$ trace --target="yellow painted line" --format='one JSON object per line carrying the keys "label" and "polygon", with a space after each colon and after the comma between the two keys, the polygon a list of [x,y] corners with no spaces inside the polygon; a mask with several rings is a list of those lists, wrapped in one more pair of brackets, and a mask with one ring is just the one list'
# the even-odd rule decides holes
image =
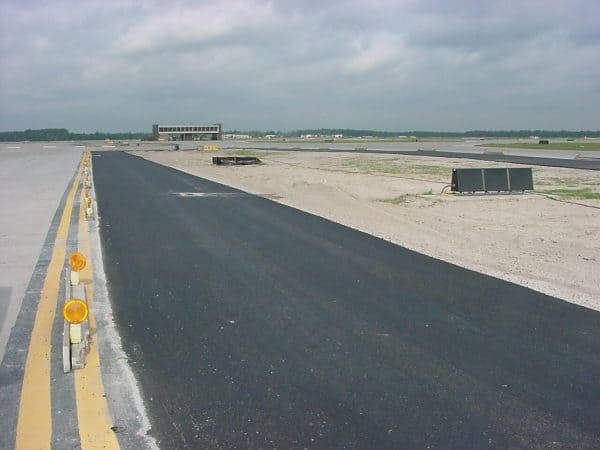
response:
{"label": "yellow painted line", "polygon": [[[90,312],[89,319],[90,333],[92,340],[89,346],[89,351],[85,368],[74,371],[75,387],[75,394],[80,440],[82,450],[93,449],[120,449],[119,445],[115,435],[111,428],[114,424],[111,418],[106,400],[101,373],[98,346],[93,340],[95,336],[96,326],[94,317]],[[93,270],[91,262],[91,251],[87,221],[85,219],[85,212],[86,202],[82,199],[80,205],[78,231],[79,249],[87,258],[87,263],[84,269],[80,272],[81,280],[85,285],[87,301],[90,307],[93,302]]]}
{"label": "yellow painted line", "polygon": [[58,228],[52,255],[42,289],[33,328],[25,368],[19,410],[16,434],[16,449],[36,450],[50,448],[52,431],[50,387],[50,365],[52,328],[58,302],[58,297],[63,268],[65,261],[66,246],[73,203],[79,182],[81,171],[81,166],[77,172],[75,180],[68,194]]}

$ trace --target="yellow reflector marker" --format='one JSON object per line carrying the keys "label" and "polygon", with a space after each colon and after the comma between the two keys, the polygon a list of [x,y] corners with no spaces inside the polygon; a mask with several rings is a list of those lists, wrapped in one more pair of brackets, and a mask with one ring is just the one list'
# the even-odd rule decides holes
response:
{"label": "yellow reflector marker", "polygon": [[72,299],[65,303],[63,310],[63,316],[69,323],[74,324],[78,324],[82,322],[87,318],[88,314],[88,309],[87,305],[83,300],[79,299]]}
{"label": "yellow reflector marker", "polygon": [[86,264],[86,259],[85,255],[79,252],[75,252],[70,255],[69,260],[69,264],[72,270],[78,272],[85,268]]}

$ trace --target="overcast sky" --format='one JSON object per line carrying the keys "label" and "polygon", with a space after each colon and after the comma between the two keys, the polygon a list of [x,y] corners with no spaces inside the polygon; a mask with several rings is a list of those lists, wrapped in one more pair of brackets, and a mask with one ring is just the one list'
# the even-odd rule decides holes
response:
{"label": "overcast sky", "polygon": [[600,129],[600,0],[485,1],[481,0],[393,1],[389,0],[323,1],[88,1],[57,1],[0,0],[0,130],[51,127],[64,127],[74,131],[150,131],[152,123],[223,123],[225,129],[355,128],[389,130],[552,129]]}

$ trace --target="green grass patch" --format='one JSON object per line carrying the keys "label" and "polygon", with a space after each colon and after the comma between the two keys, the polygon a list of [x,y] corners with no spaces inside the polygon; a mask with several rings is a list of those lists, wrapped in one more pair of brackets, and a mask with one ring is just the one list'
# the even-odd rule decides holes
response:
{"label": "green grass patch", "polygon": [[330,139],[316,138],[311,139],[289,138],[282,139],[280,138],[267,140],[258,138],[251,139],[252,142],[283,142],[290,143],[311,144],[320,143],[329,144],[333,143],[337,144],[342,143],[394,143],[427,142],[463,142],[464,138],[450,137],[420,137],[415,139],[413,138],[370,138],[366,139],[357,137],[347,137],[343,138],[337,138],[332,141]]}
{"label": "green grass patch", "polygon": [[383,173],[396,173],[399,169],[399,167],[395,165],[393,159],[376,160],[361,158],[344,158],[342,161],[342,166],[346,168],[351,168],[364,173],[370,173],[374,172]]}
{"label": "green grass patch", "polygon": [[584,188],[582,189],[554,189],[539,191],[545,194],[556,195],[562,198],[578,199],[593,200],[600,200],[600,192],[595,192],[588,188]]}
{"label": "green grass patch", "polygon": [[549,186],[547,185],[556,186],[574,187],[585,186],[596,186],[600,185],[600,181],[596,181],[588,179],[580,178],[568,178],[550,177],[546,178],[536,177],[536,185]]}
{"label": "green grass patch", "polygon": [[564,150],[587,151],[600,151],[600,142],[551,142],[548,144],[528,143],[522,142],[524,143],[490,144],[479,144],[478,147],[503,148],[533,149],[540,150]]}
{"label": "green grass patch", "polygon": [[442,176],[442,175],[449,176],[451,172],[449,168],[441,166],[420,164],[404,164],[400,163],[395,159],[376,159],[354,158],[345,158],[342,162],[343,167],[352,168],[361,172],[366,173],[393,174],[429,175]]}
{"label": "green grass patch", "polygon": [[275,152],[256,150],[239,149],[239,150],[232,149],[228,149],[223,151],[229,156],[238,156],[259,157],[263,157],[281,155],[286,154],[283,152]]}
{"label": "green grass patch", "polygon": [[447,167],[442,166],[430,165],[423,165],[414,164],[410,165],[405,165],[407,173],[417,174],[434,175],[439,176],[444,175],[451,176],[451,169]]}
{"label": "green grass patch", "polygon": [[407,202],[408,195],[406,194],[400,196],[392,198],[387,199],[383,199],[377,200],[383,203],[387,203],[396,205],[401,204],[403,204]]}

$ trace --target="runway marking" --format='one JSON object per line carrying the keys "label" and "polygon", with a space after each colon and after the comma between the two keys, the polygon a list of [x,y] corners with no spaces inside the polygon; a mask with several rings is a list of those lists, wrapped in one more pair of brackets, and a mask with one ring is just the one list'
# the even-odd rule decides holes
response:
{"label": "runway marking", "polygon": [[81,170],[80,166],[66,200],[57,231],[51,258],[41,292],[26,360],[17,422],[16,439],[16,449],[49,449],[51,445],[52,424],[51,415],[50,370],[52,327],[55,317],[62,274],[66,253],[66,245],[74,199],[79,183]]}
{"label": "runway marking", "polygon": [[8,146],[7,149],[19,149],[22,147],[18,146]]}
{"label": "runway marking", "polygon": [[[76,405],[79,428],[80,441],[82,450],[99,448],[106,449],[120,449],[118,442],[112,429],[113,423],[107,404],[101,372],[101,368],[96,335],[96,326],[94,314],[90,310],[89,321],[91,340],[85,368],[74,371]],[[93,308],[93,270],[91,262],[91,250],[88,226],[85,216],[85,202],[81,201],[79,211],[78,236],[78,250],[87,256],[87,264],[80,274],[82,282],[85,282],[88,305]]]}
{"label": "runway marking", "polygon": [[44,145],[43,148],[46,148],[51,149],[56,148],[56,146],[52,146]]}
{"label": "runway marking", "polygon": [[182,197],[248,197],[252,195],[250,194],[241,192],[227,193],[220,193],[216,192],[212,193],[190,192],[180,192],[173,194]]}

